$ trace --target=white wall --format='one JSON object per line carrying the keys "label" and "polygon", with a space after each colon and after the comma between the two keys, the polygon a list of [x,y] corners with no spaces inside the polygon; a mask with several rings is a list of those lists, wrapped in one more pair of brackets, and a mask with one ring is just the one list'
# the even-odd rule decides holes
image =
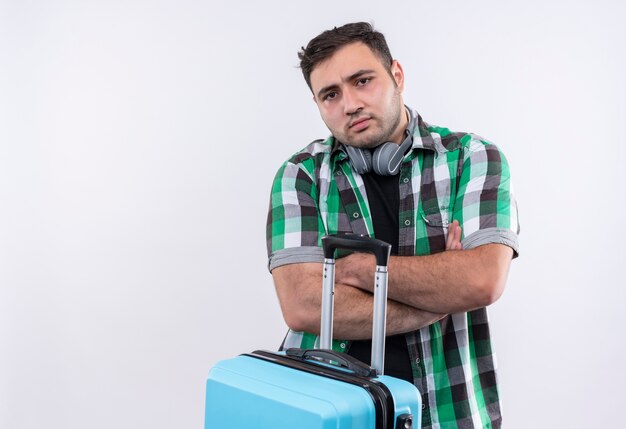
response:
{"label": "white wall", "polygon": [[276,348],[285,330],[266,265],[264,227],[271,178],[282,160],[313,139],[327,135],[297,66],[296,51],[319,31],[351,21],[368,20],[386,34],[394,55],[404,66],[407,82],[405,99],[430,122],[480,134],[502,146],[512,167],[522,223],[521,257],[513,263],[507,290],[491,310],[506,422],[508,428],[617,427],[621,422],[622,386],[626,383],[624,333],[624,246],[623,127],[626,114],[624,47],[626,7],[620,1],[532,1],[509,3],[495,1],[400,1],[392,7],[379,1],[254,2],[134,1],[0,1],[0,427],[9,429],[54,428],[196,428],[202,426],[205,376],[214,362],[255,348]]}

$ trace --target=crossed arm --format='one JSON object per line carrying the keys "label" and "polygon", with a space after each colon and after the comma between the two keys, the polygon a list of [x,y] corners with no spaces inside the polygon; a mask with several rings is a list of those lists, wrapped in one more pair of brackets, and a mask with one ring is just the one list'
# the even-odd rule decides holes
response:
{"label": "crossed arm", "polygon": [[[291,330],[319,334],[320,329],[322,269],[320,263],[302,263],[277,267],[272,272],[284,319]],[[335,337],[348,340],[367,339],[371,338],[372,326],[373,295],[367,291],[341,283],[335,282],[333,331]],[[439,320],[443,315],[428,312],[388,299],[387,316],[387,335],[411,331]],[[373,278],[373,269],[368,272]],[[335,274],[339,271],[336,265]]]}
{"label": "crossed arm", "polygon": [[[446,251],[435,255],[406,257],[394,256],[390,258],[387,321],[387,334],[392,335],[412,331],[431,324],[449,314],[470,310],[488,305],[497,300],[503,290],[513,250],[501,244],[489,244],[461,251],[461,230],[456,220],[449,228]],[[335,300],[334,337],[351,340],[371,338],[373,274],[375,263],[374,256],[357,253],[337,260],[335,270]],[[272,272],[283,315],[287,324],[292,330],[319,333],[321,298],[322,270],[319,263],[300,263],[277,267]]]}

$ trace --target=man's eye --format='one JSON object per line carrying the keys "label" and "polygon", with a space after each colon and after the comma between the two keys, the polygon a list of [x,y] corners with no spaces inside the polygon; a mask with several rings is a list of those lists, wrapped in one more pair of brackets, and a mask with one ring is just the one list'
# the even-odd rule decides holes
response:
{"label": "man's eye", "polygon": [[368,77],[366,78],[361,78],[356,81],[357,86],[362,86],[367,84],[372,79]]}
{"label": "man's eye", "polygon": [[333,92],[335,91],[327,93],[324,97],[324,100],[331,100],[336,98],[337,96],[337,92]]}

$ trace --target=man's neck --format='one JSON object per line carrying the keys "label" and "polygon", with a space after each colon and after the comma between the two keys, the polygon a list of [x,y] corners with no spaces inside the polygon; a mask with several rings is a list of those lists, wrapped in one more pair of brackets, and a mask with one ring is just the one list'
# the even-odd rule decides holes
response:
{"label": "man's neck", "polygon": [[405,138],[405,131],[409,124],[409,111],[403,104],[404,114],[396,130],[391,137],[391,141],[397,144],[401,144]]}

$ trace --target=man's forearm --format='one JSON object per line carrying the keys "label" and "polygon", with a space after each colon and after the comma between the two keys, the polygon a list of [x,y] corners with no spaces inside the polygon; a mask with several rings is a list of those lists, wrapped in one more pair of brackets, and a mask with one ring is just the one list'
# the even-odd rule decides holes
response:
{"label": "man's forearm", "polygon": [[[321,313],[321,293],[322,277],[320,264],[295,264],[277,268],[273,272],[276,288],[284,317],[287,324],[293,330],[319,334]],[[334,298],[334,321],[333,325],[334,337],[349,340],[372,338],[373,295],[369,292],[341,284],[336,284]],[[387,336],[412,331],[433,323],[443,317],[443,315],[421,310],[389,299],[387,315]],[[369,274],[373,277],[370,270]]]}
{"label": "man's forearm", "polygon": [[[345,285],[336,285],[335,293],[334,337],[349,340],[364,339],[370,339],[372,335],[373,301],[373,294]],[[422,310],[391,300],[387,300],[387,314],[386,335],[392,335],[399,334],[416,330],[431,324],[445,316]]]}
{"label": "man's forearm", "polygon": [[[391,257],[389,264],[389,298],[413,307],[439,314],[452,314],[486,306],[495,301],[500,295],[504,287],[513,250],[506,246],[498,244],[488,244],[471,250],[455,251],[448,251],[433,255],[401,257],[397,256]],[[335,273],[337,280],[350,286],[368,291],[373,290],[373,282],[361,273],[370,272],[375,264],[373,256],[364,254],[354,254],[337,261]]]}

